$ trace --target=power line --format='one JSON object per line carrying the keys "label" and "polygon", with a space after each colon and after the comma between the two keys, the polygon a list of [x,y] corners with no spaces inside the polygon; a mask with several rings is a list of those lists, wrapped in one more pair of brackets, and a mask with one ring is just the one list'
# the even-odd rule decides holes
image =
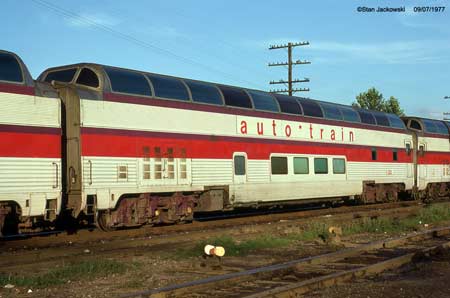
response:
{"label": "power line", "polygon": [[108,33],[127,41],[135,44],[141,47],[155,51],[165,55],[170,56],[176,59],[195,66],[202,68],[206,70],[214,73],[218,73],[235,81],[244,82],[250,85],[254,86],[256,85],[252,82],[236,78],[232,75],[189,58],[181,56],[163,48],[154,45],[148,42],[139,39],[133,36],[114,29],[106,25],[97,22],[88,17],[79,14],[66,9],[44,0],[31,0],[37,4],[47,8],[59,14],[69,18],[73,18],[78,20],[85,24],[91,25],[97,29]]}
{"label": "power line", "polygon": [[[235,60],[229,59],[225,56],[221,56],[217,54],[213,51],[209,50],[205,47],[206,44],[210,44],[210,42],[204,43],[199,43],[195,41],[191,38],[185,35],[181,35],[176,38],[182,39],[188,43],[183,43],[188,46],[192,49],[203,49],[207,56],[213,57],[221,62],[235,67],[240,70],[246,70],[247,72],[252,74],[260,72],[260,70],[254,67],[250,67],[247,65],[241,64],[237,64]],[[108,9],[115,15],[122,18],[127,19],[126,15],[130,16],[130,11],[127,9],[128,13],[109,7]],[[242,49],[237,47],[232,44],[220,39],[218,42],[234,49],[242,53]],[[197,21],[190,17],[183,14],[178,13],[173,9],[170,14],[175,14],[189,20],[190,22]],[[143,21],[145,25],[149,21],[139,15],[134,15],[133,20]],[[265,87],[255,84],[251,84],[261,89],[265,89]],[[109,3],[108,1],[100,0],[104,3]],[[188,45],[189,43],[194,45]]]}
{"label": "power line", "polygon": [[311,64],[311,62],[305,60],[303,61],[300,60],[292,61],[292,50],[294,47],[301,46],[309,45],[309,42],[301,42],[293,43],[289,42],[288,44],[280,45],[271,45],[268,50],[281,49],[287,49],[288,53],[288,62],[283,62],[269,63],[268,65],[269,67],[276,66],[288,66],[288,80],[271,81],[270,84],[287,84],[288,88],[286,89],[279,89],[271,90],[271,92],[280,93],[287,93],[292,96],[294,92],[310,91],[310,88],[293,88],[293,84],[298,83],[306,82],[310,82],[310,78],[298,79],[292,79],[292,66],[297,65]]}

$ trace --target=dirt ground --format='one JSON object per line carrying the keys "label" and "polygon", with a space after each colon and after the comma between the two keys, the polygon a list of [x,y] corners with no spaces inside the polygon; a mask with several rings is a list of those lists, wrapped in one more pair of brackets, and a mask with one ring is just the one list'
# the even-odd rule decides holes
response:
{"label": "dirt ground", "polygon": [[[135,242],[137,245],[128,245],[126,249],[112,249],[114,242],[106,242],[100,241],[94,244],[69,245],[65,248],[28,248],[21,250],[14,250],[3,263],[8,265],[8,269],[13,275],[34,274],[41,274],[69,263],[88,262],[99,259],[112,260],[126,265],[126,269],[119,273],[109,273],[93,278],[79,278],[70,280],[63,284],[44,287],[21,286],[15,285],[11,288],[0,288],[0,298],[19,297],[39,297],[48,298],[52,297],[77,298],[116,297],[123,295],[204,278],[209,276],[229,273],[321,254],[393,236],[385,233],[376,233],[356,234],[342,238],[342,243],[332,244],[316,239],[308,241],[294,241],[287,246],[260,249],[241,256],[225,256],[220,262],[215,259],[204,259],[202,250],[195,251],[195,255],[185,256],[179,251],[192,250],[192,245],[199,242],[200,238],[188,233],[176,237],[180,242],[165,242],[151,237],[136,239],[130,238],[128,242]],[[339,286],[308,294],[304,297],[322,298],[347,297],[365,298],[436,297],[450,297],[450,252],[428,259],[424,259],[394,272],[386,273],[374,278],[357,280],[343,286]],[[267,225],[264,229],[276,237],[297,230],[297,226],[293,221],[292,226],[285,222],[272,225],[274,229],[269,230]],[[254,236],[251,229],[246,230],[240,229],[239,237],[235,233],[231,236],[238,241]],[[28,254],[34,255],[35,262],[14,264],[13,258],[19,258]],[[53,260],[48,256],[56,252]],[[74,254],[72,250],[79,250],[79,254]],[[4,268],[0,268],[0,273],[5,273]]]}
{"label": "dirt ground", "polygon": [[[316,240],[281,248],[266,249],[243,256],[226,257],[220,262],[214,259],[204,259],[199,251],[199,256],[183,259],[171,257],[169,252],[162,251],[158,253],[152,250],[137,250],[133,253],[114,254],[107,257],[129,264],[140,264],[122,274],[114,274],[89,280],[84,279],[67,283],[61,286],[54,286],[42,289],[30,289],[22,287],[15,287],[11,289],[0,289],[0,298],[13,297],[78,297],[88,298],[105,297],[117,297],[121,295],[202,278],[207,276],[228,273],[286,261],[303,257],[325,253],[342,248],[342,246],[331,246]],[[450,297],[450,253],[442,256],[426,259],[401,269],[396,272],[387,273],[371,279],[354,281],[350,284],[339,286],[308,294],[304,297],[323,298],[354,297],[358,298],[381,297],[396,298],[405,297]],[[383,235],[367,235],[355,235],[347,239],[343,239],[346,246],[350,246],[387,237]],[[28,270],[39,271],[38,264]],[[95,252],[90,252],[91,256],[86,256],[87,259],[95,257]]]}
{"label": "dirt ground", "polygon": [[305,297],[318,298],[382,298],[446,298],[450,297],[450,251],[447,251],[431,258],[425,258],[394,271],[385,273],[369,279],[358,279],[348,284],[333,287],[305,295]]}

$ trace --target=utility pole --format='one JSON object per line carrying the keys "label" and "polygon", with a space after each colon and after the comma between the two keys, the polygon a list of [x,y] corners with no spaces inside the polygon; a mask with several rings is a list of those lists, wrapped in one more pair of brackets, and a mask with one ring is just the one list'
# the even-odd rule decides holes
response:
{"label": "utility pole", "polygon": [[[444,112],[443,115],[443,120],[450,120],[450,112]],[[444,99],[450,99],[450,96],[445,96]]]}
{"label": "utility pole", "polygon": [[293,84],[297,83],[306,82],[310,82],[309,78],[299,79],[292,80],[292,66],[295,65],[307,64],[311,64],[311,62],[307,61],[295,60],[297,61],[292,61],[292,50],[294,47],[301,46],[309,45],[309,42],[301,42],[293,43],[289,42],[288,44],[282,45],[270,45],[269,50],[288,48],[288,61],[286,62],[269,63],[268,65],[269,67],[274,66],[288,66],[288,80],[271,81],[270,84],[287,84],[289,89],[271,90],[271,92],[280,93],[288,93],[291,97],[294,92],[305,91],[310,91],[310,88],[301,88],[293,89]]}

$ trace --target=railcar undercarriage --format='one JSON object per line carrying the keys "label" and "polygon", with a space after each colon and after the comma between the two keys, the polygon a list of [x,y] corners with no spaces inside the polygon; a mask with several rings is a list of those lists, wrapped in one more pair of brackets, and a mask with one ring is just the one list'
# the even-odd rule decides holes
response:
{"label": "railcar undercarriage", "polygon": [[100,229],[107,231],[115,228],[124,227],[135,227],[147,224],[176,223],[179,222],[188,222],[193,220],[193,213],[197,196],[192,194],[187,195],[180,193],[172,194],[141,194],[124,196],[119,202],[117,207],[113,210],[97,211],[97,224]]}

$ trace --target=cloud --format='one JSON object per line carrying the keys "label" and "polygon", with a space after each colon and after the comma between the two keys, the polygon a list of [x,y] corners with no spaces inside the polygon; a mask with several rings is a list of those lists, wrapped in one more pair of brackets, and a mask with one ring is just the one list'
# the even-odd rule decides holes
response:
{"label": "cloud", "polygon": [[319,42],[311,43],[311,50],[321,53],[331,53],[343,57],[347,57],[353,59],[362,59],[378,63],[380,62],[388,64],[410,64],[443,62],[439,53],[450,50],[450,42],[434,41],[405,41],[381,43],[371,43],[367,44],[353,43],[327,42]]}
{"label": "cloud", "polygon": [[154,37],[173,38],[185,37],[185,35],[183,34],[175,28],[168,26],[151,26],[147,27],[143,27],[141,31],[144,31],[145,33]]}
{"label": "cloud", "polygon": [[426,107],[422,107],[420,108],[414,110],[414,111],[417,115],[425,118],[438,119],[442,119],[444,115],[442,110],[434,109]]}
{"label": "cloud", "polygon": [[121,21],[104,13],[95,13],[91,14],[87,13],[81,13],[76,16],[70,17],[65,18],[65,22],[68,26],[75,27],[85,27],[85,28],[94,26],[98,25],[111,27],[112,26],[117,26]]}
{"label": "cloud", "polygon": [[[312,41],[309,46],[304,47],[305,57],[313,60],[317,63],[325,63],[329,64],[346,63],[353,61],[363,61],[367,63],[386,64],[402,64],[441,63],[450,62],[450,58],[447,54],[450,49],[450,41],[428,40],[423,41],[403,41],[389,42],[367,43],[324,41]],[[289,41],[297,39],[293,38],[282,38],[279,39],[253,42],[253,45],[260,47],[275,44],[285,44]]]}

